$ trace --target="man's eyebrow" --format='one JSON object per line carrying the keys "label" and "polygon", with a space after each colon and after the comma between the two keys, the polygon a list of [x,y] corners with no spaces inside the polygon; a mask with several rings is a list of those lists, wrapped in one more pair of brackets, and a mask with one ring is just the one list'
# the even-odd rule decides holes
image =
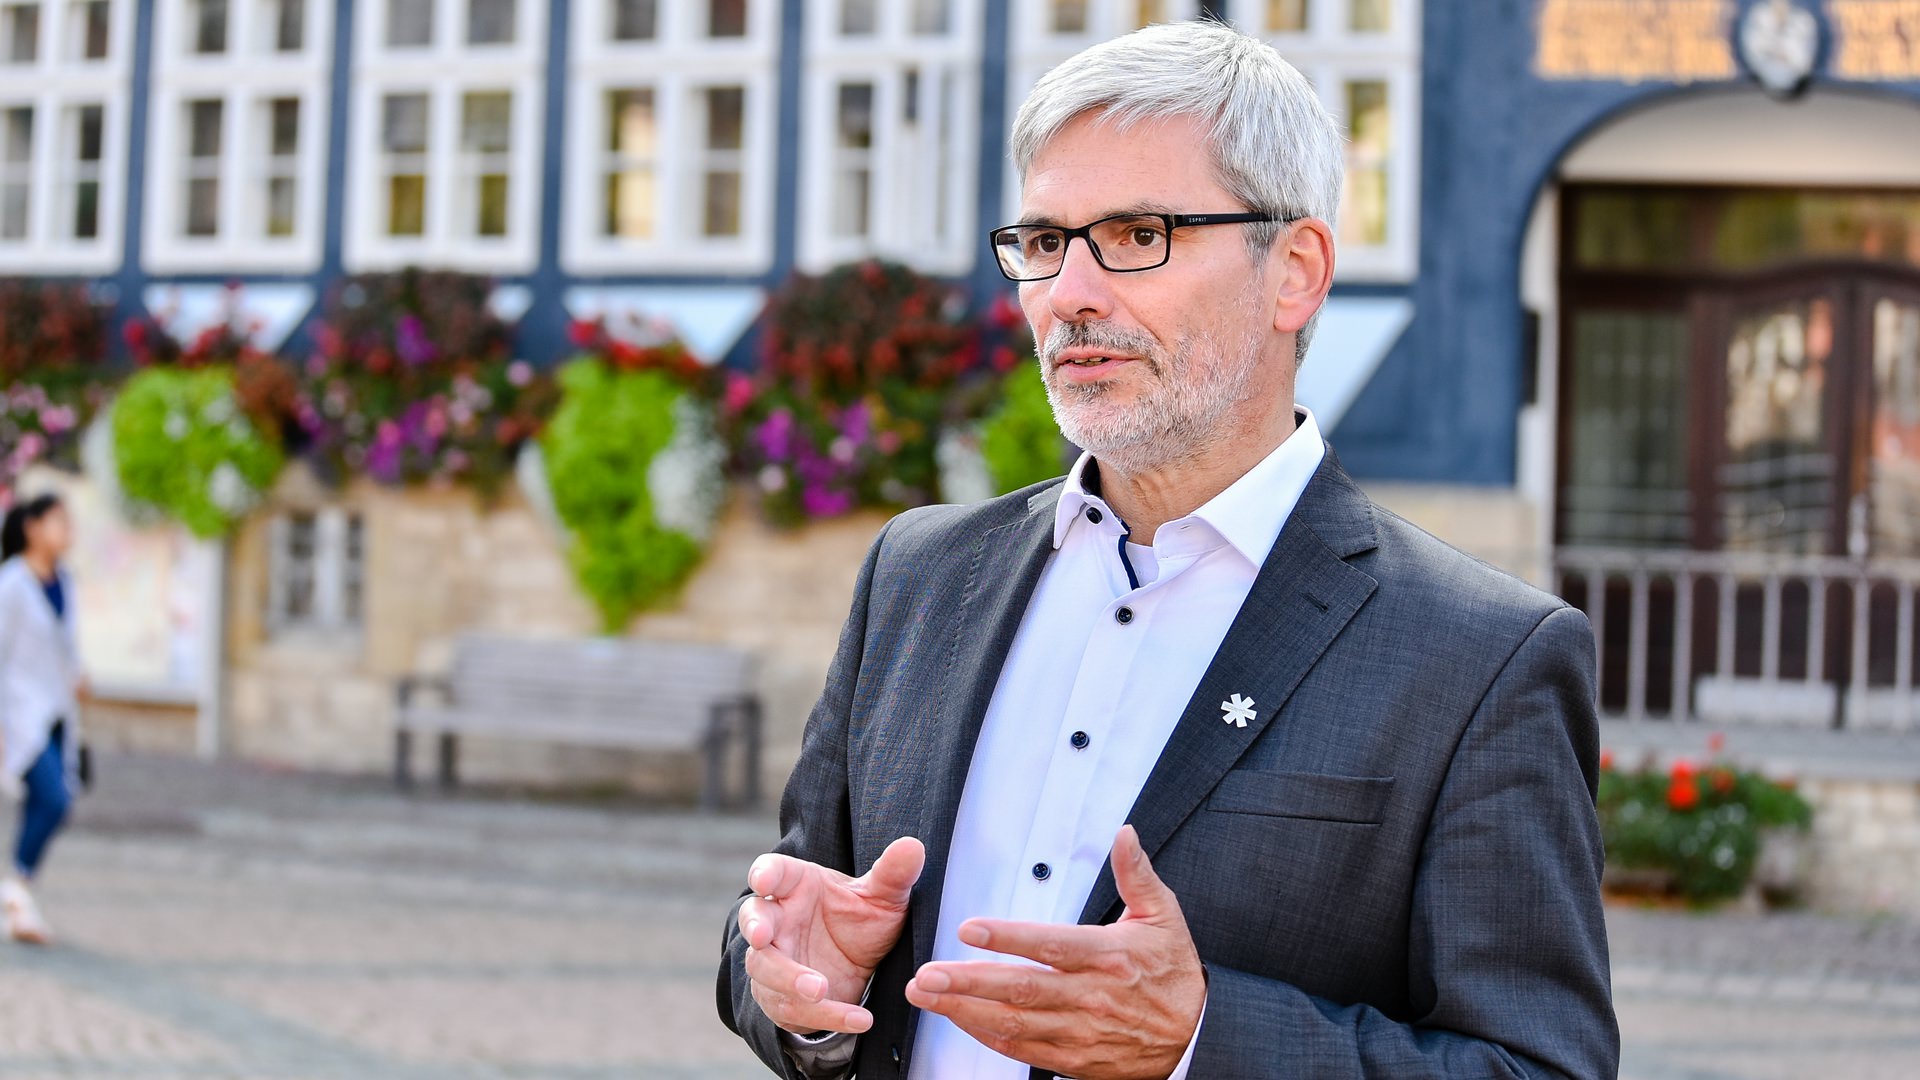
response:
{"label": "man's eyebrow", "polygon": [[[1148,200],[1105,210],[1088,219],[1087,222],[1110,218],[1144,214],[1174,214],[1179,213],[1167,204]],[[1033,214],[1022,218],[1016,223],[1022,225],[1040,225],[1058,227],[1070,227],[1058,218],[1047,214]]]}

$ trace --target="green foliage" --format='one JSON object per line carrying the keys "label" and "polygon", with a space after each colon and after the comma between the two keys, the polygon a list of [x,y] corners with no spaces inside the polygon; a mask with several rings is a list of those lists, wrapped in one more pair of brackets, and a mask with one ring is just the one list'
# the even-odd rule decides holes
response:
{"label": "green foliage", "polygon": [[1675,892],[1691,902],[1707,902],[1739,896],[1752,875],[1764,828],[1810,828],[1812,807],[1792,789],[1757,773],[1714,762],[1700,770],[1683,760],[1664,772],[1649,766],[1627,772],[1602,763],[1597,803],[1609,864],[1631,870],[1663,870],[1671,875]]}
{"label": "green foliage", "polygon": [[574,537],[569,560],[582,587],[595,604],[608,631],[619,631],[632,615],[671,596],[691,573],[703,555],[703,543],[687,532],[661,524],[648,481],[650,465],[674,438],[677,402],[689,392],[684,384],[659,371],[619,371],[598,358],[587,358],[570,363],[560,372],[561,404],[540,440],[555,507]]}
{"label": "green foliage", "polygon": [[997,494],[1004,494],[1062,474],[1066,445],[1056,424],[1037,363],[1026,363],[1009,373],[1002,384],[1002,399],[983,422],[980,446]]}
{"label": "green foliage", "polygon": [[284,458],[278,443],[264,437],[236,403],[233,372],[223,366],[198,369],[152,368],[135,375],[124,387],[112,410],[114,459],[125,496],[151,506],[206,539],[224,535],[256,502],[277,476]]}

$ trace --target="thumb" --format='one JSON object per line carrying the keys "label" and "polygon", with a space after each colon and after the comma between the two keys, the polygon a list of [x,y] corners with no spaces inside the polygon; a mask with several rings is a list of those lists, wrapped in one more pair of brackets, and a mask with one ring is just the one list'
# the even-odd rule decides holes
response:
{"label": "thumb", "polygon": [[1110,856],[1118,895],[1125,904],[1123,919],[1157,920],[1170,914],[1177,919],[1181,918],[1177,899],[1172,891],[1156,874],[1133,826],[1123,825],[1117,836]]}
{"label": "thumb", "polygon": [[911,837],[900,837],[890,844],[860,881],[863,891],[873,899],[899,906],[906,904],[912,888],[922,873],[926,855],[924,846],[918,839]]}

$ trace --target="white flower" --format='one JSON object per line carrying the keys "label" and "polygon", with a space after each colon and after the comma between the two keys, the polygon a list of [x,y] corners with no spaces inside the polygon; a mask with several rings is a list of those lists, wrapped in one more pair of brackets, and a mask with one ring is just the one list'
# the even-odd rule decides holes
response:
{"label": "white flower", "polygon": [[673,402],[674,430],[668,445],[658,452],[648,466],[647,483],[658,523],[686,534],[703,543],[710,540],[726,493],[723,469],[727,452],[714,434],[712,419],[708,412],[686,392]]}
{"label": "white flower", "polygon": [[163,425],[163,433],[171,440],[177,442],[184,440],[190,431],[190,422],[184,413],[175,411],[168,414]]}
{"label": "white flower", "polygon": [[542,447],[537,440],[528,440],[521,446],[515,461],[515,474],[516,480],[534,514],[563,536],[567,536],[569,532],[556,507]]}
{"label": "white flower", "polygon": [[224,423],[233,418],[235,414],[234,403],[230,398],[223,396],[208,402],[201,411],[201,417],[207,424],[216,426]]}
{"label": "white flower", "polygon": [[250,508],[256,500],[256,493],[232,462],[221,462],[210,475],[208,486],[208,499],[229,518],[238,518]]}
{"label": "white flower", "polygon": [[770,494],[775,494],[781,491],[786,487],[787,481],[786,473],[776,465],[767,465],[760,470],[757,477],[758,484],[763,491]]}

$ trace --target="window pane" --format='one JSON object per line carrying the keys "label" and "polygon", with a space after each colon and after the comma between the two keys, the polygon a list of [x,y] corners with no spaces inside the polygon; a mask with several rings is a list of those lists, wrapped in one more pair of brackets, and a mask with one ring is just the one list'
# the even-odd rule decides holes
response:
{"label": "window pane", "polygon": [[273,47],[277,52],[297,52],[303,48],[306,9],[305,0],[280,0],[277,6]]}
{"label": "window pane", "polygon": [[1814,554],[1825,552],[1834,522],[1834,460],[1826,435],[1827,401],[1836,318],[1829,299],[1809,300],[1793,299],[1736,314],[1726,353],[1724,442],[1718,470],[1720,540],[1727,549]]}
{"label": "window pane", "polygon": [[611,90],[607,95],[607,126],[605,146],[612,156],[605,177],[604,235],[638,240],[654,235],[656,188],[652,160],[656,151],[657,134],[654,93],[650,88]]}
{"label": "window pane", "polygon": [[270,153],[277,157],[289,156],[298,153],[299,137],[300,103],[298,98],[278,98],[270,101]]}
{"label": "window pane", "polygon": [[613,0],[612,7],[613,24],[612,33],[613,40],[624,41],[651,40],[657,35],[658,0]]}
{"label": "window pane", "polygon": [[82,59],[95,60],[107,58],[110,44],[110,0],[88,0],[84,3],[83,36],[80,52]]}
{"label": "window pane", "polygon": [[424,94],[387,95],[383,104],[382,144],[386,151],[398,154],[423,152],[426,146],[428,123],[428,97]]}
{"label": "window pane", "polygon": [[468,0],[468,43],[473,44],[508,44],[514,41],[515,0]]}
{"label": "window pane", "polygon": [[1568,370],[1568,452],[1558,506],[1562,543],[1608,546],[1686,547],[1691,531],[1692,504],[1688,477],[1690,324],[1684,312],[1585,309],[1572,315]]}
{"label": "window pane", "polygon": [[8,63],[29,64],[36,61],[39,29],[39,6],[35,4],[21,4],[9,7],[5,10],[4,29],[6,36],[6,59]]}
{"label": "window pane", "polygon": [[88,180],[78,183],[75,193],[75,213],[73,238],[83,240],[97,239],[98,235],[99,209],[99,181]]}
{"label": "window pane", "polygon": [[27,239],[30,216],[30,187],[26,182],[9,180],[0,184],[0,240],[15,241]]}
{"label": "window pane", "polygon": [[281,176],[270,178],[267,186],[265,231],[267,236],[278,238],[294,236],[296,221],[296,181],[294,177]]}
{"label": "window pane", "polygon": [[188,180],[185,234],[192,237],[211,237],[218,234],[218,179],[213,177],[200,177]]}
{"label": "window pane", "polygon": [[431,45],[433,34],[434,0],[389,0],[387,11],[386,44],[390,47],[417,47]]}
{"label": "window pane", "polygon": [[705,90],[707,127],[706,148],[714,150],[737,150],[743,148],[743,106],[744,90],[740,87],[716,87]]}
{"label": "window pane", "polygon": [[866,149],[872,146],[874,86],[869,83],[847,83],[838,88],[837,129],[839,147],[851,149]]}
{"label": "window pane", "polygon": [[216,99],[188,102],[189,155],[194,158],[218,157],[220,153],[223,102]]}
{"label": "window pane", "polygon": [[878,13],[875,0],[840,0],[840,34],[848,36],[869,36],[877,33]]}
{"label": "window pane", "polygon": [[606,149],[627,155],[649,158],[654,154],[656,135],[653,92],[650,88],[610,90],[607,97],[608,131]]}
{"label": "window pane", "polygon": [[610,237],[642,239],[652,236],[655,229],[655,175],[651,168],[634,166],[611,172],[606,176],[606,203],[605,234]]}
{"label": "window pane", "polygon": [[951,0],[916,0],[912,27],[914,34],[925,35],[944,35],[950,31]]}
{"label": "window pane", "polygon": [[4,129],[0,136],[0,164],[11,165],[21,165],[31,162],[32,145],[33,109],[28,106],[6,108],[0,127]]}
{"label": "window pane", "polygon": [[711,0],[709,10],[708,37],[745,37],[747,30],[747,0]]}
{"label": "window pane", "polygon": [[1087,9],[1086,0],[1052,0],[1051,9],[1051,30],[1055,33],[1084,33],[1087,29]]}
{"label": "window pane", "polygon": [[198,54],[222,54],[226,48],[228,9],[227,0],[197,0],[192,51]]}
{"label": "window pane", "polygon": [[104,111],[101,105],[90,105],[79,108],[77,115],[77,157],[80,162],[96,164],[102,160]]}
{"label": "window pane", "polygon": [[475,234],[484,237],[501,237],[508,234],[508,177],[502,173],[489,173],[479,177],[477,211],[475,225]]}
{"label": "window pane", "polygon": [[424,235],[425,176],[417,174],[394,174],[389,178],[388,193],[389,198],[388,235],[398,237]]}
{"label": "window pane", "polygon": [[871,170],[864,166],[852,166],[839,171],[834,193],[833,232],[838,237],[862,237],[867,235],[870,194]]}
{"label": "window pane", "polygon": [[1346,104],[1350,130],[1347,152],[1346,188],[1341,220],[1342,242],[1376,247],[1388,241],[1390,125],[1387,83],[1379,80],[1360,80],[1346,84]]}
{"label": "window pane", "polygon": [[1266,30],[1272,33],[1292,33],[1303,32],[1308,29],[1308,0],[1266,0]]}
{"label": "window pane", "polygon": [[1361,33],[1377,33],[1389,31],[1390,25],[1392,0],[1350,0],[1350,30]]}
{"label": "window pane", "polygon": [[511,94],[506,92],[481,92],[465,94],[463,101],[461,146],[467,152],[491,154],[508,152],[511,148]]}
{"label": "window pane", "polygon": [[703,235],[711,237],[738,236],[741,231],[740,213],[741,203],[741,174],[736,170],[714,170],[706,173],[704,187]]}

